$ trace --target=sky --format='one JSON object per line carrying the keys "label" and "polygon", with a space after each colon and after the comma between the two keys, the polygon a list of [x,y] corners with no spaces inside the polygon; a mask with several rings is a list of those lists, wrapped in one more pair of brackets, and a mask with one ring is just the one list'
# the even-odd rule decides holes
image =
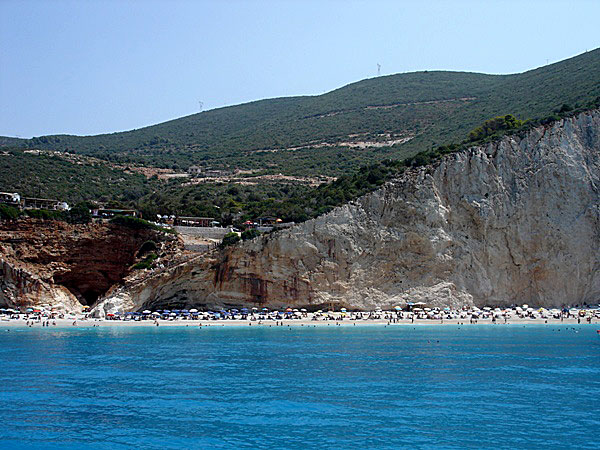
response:
{"label": "sky", "polygon": [[0,135],[26,137],[54,134],[96,134],[134,129],[210,109],[266,98],[299,95],[318,95],[358,80],[377,76],[377,64],[381,64],[381,75],[422,70],[448,70],[493,73],[516,73],[568,58],[600,46],[600,0],[493,1],[471,0],[354,1],[328,0],[227,1],[77,0],[0,0]]}

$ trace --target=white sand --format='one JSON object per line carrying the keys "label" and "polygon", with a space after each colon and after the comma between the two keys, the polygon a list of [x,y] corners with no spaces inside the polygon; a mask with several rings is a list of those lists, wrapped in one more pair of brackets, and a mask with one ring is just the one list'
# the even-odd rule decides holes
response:
{"label": "white sand", "polygon": [[[417,319],[413,322],[409,319],[402,319],[395,323],[385,319],[367,320],[351,320],[347,318],[343,320],[313,320],[310,314],[308,318],[297,319],[252,321],[244,320],[158,320],[159,327],[227,327],[235,326],[240,327],[274,327],[283,325],[285,327],[334,327],[339,326],[343,327],[362,326],[393,326],[452,325],[472,325],[468,319],[455,319],[433,320]],[[33,321],[32,327],[48,328],[63,327],[156,327],[156,323],[152,320],[134,321],[91,319],[49,319],[50,327],[42,327],[42,321]],[[516,318],[508,318],[506,324],[502,318],[493,323],[491,319],[478,319],[473,325],[480,325],[484,324],[500,326],[505,325],[538,325],[542,324],[555,325],[569,325],[578,324],[578,318],[567,318],[563,320],[551,318],[545,319]],[[0,320],[0,328],[11,327],[27,327],[27,319],[12,319],[8,321]],[[590,322],[594,324],[600,324],[600,320],[595,318]],[[580,324],[588,324],[587,319],[582,318]]]}

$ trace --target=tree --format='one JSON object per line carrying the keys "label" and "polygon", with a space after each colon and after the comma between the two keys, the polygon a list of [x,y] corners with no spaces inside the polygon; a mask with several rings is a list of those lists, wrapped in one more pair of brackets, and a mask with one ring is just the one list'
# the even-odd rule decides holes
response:
{"label": "tree", "polygon": [[15,208],[7,205],[0,205],[0,219],[3,220],[8,220],[12,221],[17,219],[19,215],[19,211]]}
{"label": "tree", "polygon": [[86,224],[92,221],[92,216],[90,210],[88,202],[80,202],[75,205],[67,214],[67,222],[74,224]]}
{"label": "tree", "polygon": [[233,232],[230,232],[225,235],[220,245],[221,249],[231,245],[235,244],[242,239],[240,237],[237,233]]}
{"label": "tree", "polygon": [[248,240],[252,239],[256,237],[260,236],[261,232],[254,228],[250,228],[250,229],[243,231],[241,235],[241,239],[245,241]]}

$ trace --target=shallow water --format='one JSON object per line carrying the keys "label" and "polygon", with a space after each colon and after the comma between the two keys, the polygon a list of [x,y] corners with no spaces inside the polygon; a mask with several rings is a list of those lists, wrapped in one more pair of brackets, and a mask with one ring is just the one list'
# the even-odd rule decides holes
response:
{"label": "shallow water", "polygon": [[0,443],[3,448],[205,448],[259,447],[263,448],[326,447],[407,447],[598,448],[600,432],[600,339],[596,325],[556,326],[478,325],[464,326],[293,328],[169,328],[0,328]]}

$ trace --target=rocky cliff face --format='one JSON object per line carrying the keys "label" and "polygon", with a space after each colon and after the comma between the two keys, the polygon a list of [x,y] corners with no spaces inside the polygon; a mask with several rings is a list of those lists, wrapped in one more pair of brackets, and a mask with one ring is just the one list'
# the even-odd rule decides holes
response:
{"label": "rocky cliff face", "polygon": [[447,156],[433,166],[412,170],[377,191],[326,215],[274,234],[265,236],[194,262],[182,265],[104,300],[97,311],[142,308],[167,304],[217,306],[237,305],[278,307],[327,305],[333,303],[359,308],[385,307],[411,301],[423,301],[437,305],[509,305],[513,303],[552,306],[599,301],[600,294],[600,112],[596,110],[529,132],[524,138],[508,137],[498,142]]}
{"label": "rocky cliff face", "polygon": [[57,221],[43,221],[31,219],[0,223],[0,306],[19,307],[50,304],[72,311],[81,311],[83,305],[91,305],[114,285],[120,283],[130,272],[130,268],[141,245],[147,240],[153,239],[159,241],[164,239],[152,230],[133,230],[117,225],[104,224],[72,225]]}

